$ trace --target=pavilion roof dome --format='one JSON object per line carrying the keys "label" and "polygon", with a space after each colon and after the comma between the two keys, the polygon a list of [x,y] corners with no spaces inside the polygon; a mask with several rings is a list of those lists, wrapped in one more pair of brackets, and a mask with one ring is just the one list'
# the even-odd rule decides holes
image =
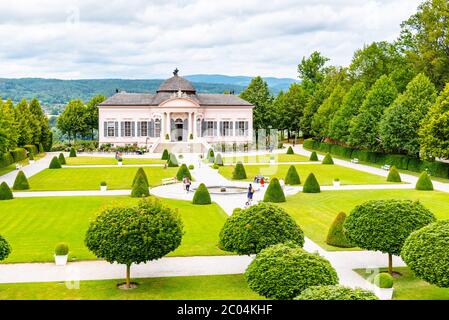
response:
{"label": "pavilion roof dome", "polygon": [[178,71],[177,69],[173,72],[174,76],[166,80],[162,83],[157,91],[158,93],[161,92],[178,92],[178,91],[190,93],[196,93],[196,89],[195,88],[191,82],[183,78],[178,75]]}

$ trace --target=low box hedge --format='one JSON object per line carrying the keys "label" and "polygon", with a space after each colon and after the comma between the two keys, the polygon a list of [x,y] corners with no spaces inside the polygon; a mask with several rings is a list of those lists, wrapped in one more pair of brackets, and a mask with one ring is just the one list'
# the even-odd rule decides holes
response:
{"label": "low box hedge", "polygon": [[319,145],[319,150],[326,153],[329,153],[332,145],[328,143],[322,142],[320,142]]}
{"label": "low box hedge", "polygon": [[306,149],[316,149],[315,146],[315,140],[311,139],[305,139],[303,143],[303,147]]}
{"label": "low box hedge", "polygon": [[395,166],[397,168],[402,170],[406,170],[408,168],[408,164],[410,159],[409,157],[405,155],[400,155],[390,154],[385,156],[385,163],[381,163],[383,164],[387,164],[391,166]]}
{"label": "low box hedge", "polygon": [[449,164],[443,162],[435,161],[431,161],[423,160],[420,169],[420,171],[424,171],[428,170],[432,176],[443,178],[448,178],[449,176]]}
{"label": "low box hedge", "polygon": [[353,150],[351,148],[338,145],[332,145],[330,148],[330,153],[334,155],[346,158],[351,158],[351,157]]}

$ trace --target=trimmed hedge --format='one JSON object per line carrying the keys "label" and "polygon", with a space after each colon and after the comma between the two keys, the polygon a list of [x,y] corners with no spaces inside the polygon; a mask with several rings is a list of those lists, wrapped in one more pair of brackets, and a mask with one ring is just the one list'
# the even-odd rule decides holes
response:
{"label": "trimmed hedge", "polygon": [[314,174],[312,173],[310,173],[306,180],[304,184],[303,191],[305,193],[320,193],[320,186]]}
{"label": "trimmed hedge", "polygon": [[13,190],[26,190],[30,189],[29,183],[27,179],[27,178],[22,170],[20,170],[17,175],[14,182],[13,186]]}
{"label": "trimmed hedge", "polygon": [[263,296],[269,299],[275,299],[286,300],[294,298],[310,287],[322,285],[334,285],[338,284],[338,277],[336,272],[328,260],[316,254],[309,253],[299,247],[288,244],[278,244],[269,247],[262,250],[250,264],[245,272],[245,277],[249,287],[254,291]]}
{"label": "trimmed hedge", "polygon": [[416,184],[415,189],[418,190],[426,191],[430,191],[434,190],[432,181],[426,171],[422,172]]}
{"label": "trimmed hedge", "polygon": [[300,178],[295,166],[293,165],[292,164],[289,168],[285,178],[285,184],[288,185],[297,185],[301,184]]}
{"label": "trimmed hedge", "polygon": [[169,154],[169,158],[167,162],[167,166],[170,167],[177,167],[179,166],[178,161],[175,154],[171,153]]}
{"label": "trimmed hedge", "polygon": [[181,180],[185,177],[188,177],[191,181],[192,179],[192,177],[190,172],[186,164],[182,164],[179,168],[176,175],[178,181],[183,181]]}
{"label": "trimmed hedge", "polygon": [[294,151],[292,147],[290,146],[289,146],[287,151],[286,154],[288,154],[293,155],[294,153]]}
{"label": "trimmed hedge", "polygon": [[219,166],[223,166],[224,165],[222,157],[220,153],[218,153],[215,158],[214,163],[215,164]]}
{"label": "trimmed hedge", "polygon": [[66,160],[64,154],[62,153],[60,153],[58,157],[58,159],[61,165],[65,165],[66,164]]}
{"label": "trimmed hedge", "polygon": [[131,193],[131,197],[136,198],[147,197],[150,195],[149,192],[149,187],[147,182],[142,174],[137,173],[136,175],[136,179],[133,184]]}
{"label": "trimmed hedge", "polygon": [[322,162],[323,165],[333,165],[334,163],[331,155],[329,154],[331,153],[327,153],[323,159]]}
{"label": "trimmed hedge", "polygon": [[37,149],[36,145],[25,145],[23,148],[29,152],[30,154],[37,155],[39,152],[38,147]]}
{"label": "trimmed hedge", "polygon": [[233,171],[232,178],[234,180],[242,180],[247,178],[246,172],[244,167],[241,161],[238,161]]}
{"label": "trimmed hedge", "polygon": [[301,248],[304,244],[304,233],[291,216],[281,207],[268,203],[261,202],[257,204],[246,209],[234,210],[233,214],[226,221],[220,233],[219,240],[219,248],[223,250],[236,253],[240,255],[244,255],[257,254],[262,250],[272,245],[288,242],[292,242]]}
{"label": "trimmed hedge", "polygon": [[415,158],[410,158],[408,163],[407,170],[409,170],[415,172],[421,172],[422,164],[423,166],[423,161],[419,159]]}
{"label": "trimmed hedge", "polygon": [[401,178],[401,177],[396,167],[394,165],[390,167],[389,173],[387,177],[387,182],[398,182],[398,183],[402,181]]}
{"label": "trimmed hedge", "polygon": [[276,178],[272,178],[264,195],[264,197],[263,201],[266,202],[279,203],[286,202],[286,200],[285,195],[281,186],[278,179]]}
{"label": "trimmed hedge", "polygon": [[448,178],[449,176],[449,164],[447,163],[440,162],[436,161],[428,161],[424,160],[423,162],[422,160],[421,171],[429,170],[427,171],[433,176],[444,178]]}
{"label": "trimmed hedge", "polygon": [[61,165],[57,157],[55,156],[54,156],[51,161],[49,167],[49,169],[60,169],[61,167]]}
{"label": "trimmed hedge", "polygon": [[378,297],[371,291],[359,288],[354,289],[346,287],[339,285],[331,285],[327,286],[316,286],[306,289],[297,297],[293,300],[378,300]]}
{"label": "trimmed hedge", "polygon": [[208,151],[207,158],[210,163],[213,163],[215,159],[215,155],[213,150],[211,147]]}
{"label": "trimmed hedge", "polygon": [[331,145],[330,149],[330,153],[334,155],[346,158],[351,158],[351,157],[353,150],[353,149],[346,147],[338,145]]}
{"label": "trimmed hedge", "polygon": [[346,219],[346,215],[344,212],[340,212],[335,219],[329,229],[328,234],[325,242],[329,245],[342,248],[350,248],[354,247],[354,246],[345,235],[343,226]]}
{"label": "trimmed hedge", "polygon": [[161,160],[168,160],[169,158],[169,153],[167,149],[164,149],[163,153],[162,154]]}
{"label": "trimmed hedge", "polygon": [[406,170],[408,167],[409,157],[405,155],[387,155],[386,154],[384,163],[379,163],[382,164],[387,164],[391,166],[395,166],[397,168],[402,170]]}
{"label": "trimmed hedge", "polygon": [[318,146],[318,142],[310,138],[311,139],[305,139],[303,143],[303,146],[305,149],[309,149],[313,150],[314,149],[319,149],[317,148]]}
{"label": "trimmed hedge", "polygon": [[141,167],[139,167],[136,173],[132,183],[132,187],[134,187],[135,186],[137,181],[139,177],[142,177],[146,184],[148,188],[149,186],[149,181],[147,176],[143,168]]}
{"label": "trimmed hedge", "polygon": [[197,188],[193,197],[192,203],[198,205],[207,205],[212,203],[211,200],[211,198],[208,190],[204,183],[201,183],[198,188]]}
{"label": "trimmed hedge", "polygon": [[10,188],[9,187],[6,183],[7,182],[2,182],[0,185],[0,200],[10,200],[14,198]]}
{"label": "trimmed hedge", "polygon": [[366,162],[376,163],[376,159],[378,156],[378,154],[374,152],[372,152],[365,150],[353,150],[352,154],[351,155],[352,158],[358,158],[360,162],[361,161]]}
{"label": "trimmed hedge", "polygon": [[0,261],[1,261],[7,258],[11,252],[11,247],[5,238],[0,235]]}
{"label": "trimmed hedge", "polygon": [[74,147],[71,147],[70,150],[69,157],[75,157],[77,156],[76,151]]}
{"label": "trimmed hedge", "polygon": [[14,162],[18,162],[26,159],[27,157],[26,150],[23,148],[15,148],[14,150],[10,151],[12,156],[14,160]]}

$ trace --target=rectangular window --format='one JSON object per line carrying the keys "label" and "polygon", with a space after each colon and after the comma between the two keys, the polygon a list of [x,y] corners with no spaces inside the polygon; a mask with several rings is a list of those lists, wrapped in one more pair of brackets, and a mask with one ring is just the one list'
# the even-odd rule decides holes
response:
{"label": "rectangular window", "polygon": [[132,135],[132,125],[130,121],[125,121],[124,124],[124,136],[127,137],[131,137]]}
{"label": "rectangular window", "polygon": [[107,122],[107,137],[115,137],[116,133],[115,132],[115,122],[111,121]]}
{"label": "rectangular window", "polygon": [[140,134],[142,137],[146,137],[149,136],[148,133],[148,122],[144,121],[146,122],[140,122]]}
{"label": "rectangular window", "polygon": [[223,136],[231,136],[232,134],[232,122],[228,121],[222,121],[220,124],[220,135]]}
{"label": "rectangular window", "polygon": [[206,121],[206,136],[214,136],[214,121]]}
{"label": "rectangular window", "polygon": [[160,137],[161,135],[161,121],[160,119],[156,119],[154,124],[155,126],[155,137]]}
{"label": "rectangular window", "polygon": [[237,121],[236,124],[236,135],[239,136],[245,136],[247,135],[248,127],[248,122],[246,121]]}

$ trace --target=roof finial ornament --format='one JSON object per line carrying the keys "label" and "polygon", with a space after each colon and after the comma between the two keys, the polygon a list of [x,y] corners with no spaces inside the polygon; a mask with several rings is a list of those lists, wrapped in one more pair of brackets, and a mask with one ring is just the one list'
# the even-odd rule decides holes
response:
{"label": "roof finial ornament", "polygon": [[174,73],[173,71],[174,76],[178,76],[178,72],[179,72],[178,68],[175,68]]}

